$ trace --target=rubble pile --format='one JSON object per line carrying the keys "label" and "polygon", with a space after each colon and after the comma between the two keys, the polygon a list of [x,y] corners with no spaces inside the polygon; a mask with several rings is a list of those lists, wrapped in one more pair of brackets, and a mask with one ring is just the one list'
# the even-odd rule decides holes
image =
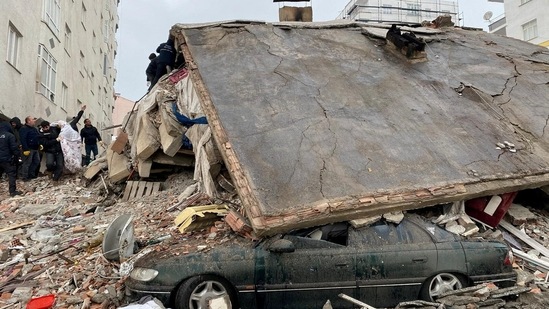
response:
{"label": "rubble pile", "polygon": [[[180,233],[173,220],[186,205],[228,202],[221,199],[215,200],[190,198],[180,199],[184,197],[182,188],[193,188],[192,171],[170,175],[165,182],[163,190],[153,195],[122,201],[123,187],[100,179],[86,185],[85,181],[73,176],[66,176],[60,185],[53,187],[45,176],[20,185],[26,194],[20,197],[9,198],[5,188],[0,189],[0,219],[2,223],[0,231],[0,308],[23,308],[30,299],[54,294],[58,308],[114,308],[127,304],[124,294],[124,281],[130,270],[132,261],[153,250],[161,254],[175,250],[182,255],[190,252],[205,251],[227,241],[248,241],[234,233],[224,220],[218,220],[211,226],[195,232]],[[467,289],[439,299],[438,304],[444,304],[448,308],[541,308],[547,304],[548,285],[546,279],[547,272],[527,265],[519,261],[515,266],[520,276],[516,287],[498,290],[492,285]],[[114,261],[105,258],[102,249],[105,232],[111,223],[122,214],[131,214],[135,231],[135,254],[124,260]],[[543,212],[532,210],[536,213],[535,220],[530,219],[525,230],[539,241],[547,241],[548,221]],[[432,304],[417,301],[402,303],[399,308],[432,308]],[[502,233],[488,229],[471,237],[503,237]],[[426,214],[433,215],[426,207]],[[189,203],[191,199],[196,203]]]}
{"label": "rubble pile", "polygon": [[[124,261],[111,261],[104,257],[102,247],[105,233],[110,224],[121,214],[131,214],[135,233],[135,252],[163,251],[173,246],[182,254],[211,248],[236,236],[222,220],[217,222],[211,227],[194,233],[180,233],[173,222],[180,209],[177,205],[182,203],[177,199],[182,189],[194,183],[191,172],[184,172],[167,177],[162,192],[122,202],[123,187],[98,179],[86,186],[83,177],[64,176],[60,185],[54,187],[46,176],[19,185],[26,195],[10,199],[6,188],[0,188],[0,302],[0,308],[24,308],[30,299],[46,295],[55,295],[57,308],[115,308],[124,304],[124,280],[131,269],[131,262],[143,254],[137,254]],[[211,201],[203,199],[194,201],[198,204]]]}

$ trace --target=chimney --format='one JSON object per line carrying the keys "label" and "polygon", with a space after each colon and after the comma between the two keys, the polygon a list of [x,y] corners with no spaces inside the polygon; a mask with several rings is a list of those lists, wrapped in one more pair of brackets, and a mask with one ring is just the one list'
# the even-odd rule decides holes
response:
{"label": "chimney", "polygon": [[[285,21],[308,22],[312,22],[312,6],[295,7],[295,6],[284,6],[279,9],[279,21],[281,22]],[[310,0],[273,0],[273,2],[310,2]]]}

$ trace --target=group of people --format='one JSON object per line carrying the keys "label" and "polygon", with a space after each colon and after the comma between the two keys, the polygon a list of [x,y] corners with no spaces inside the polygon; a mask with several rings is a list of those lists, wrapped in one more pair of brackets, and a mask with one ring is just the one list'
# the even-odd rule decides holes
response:
{"label": "group of people", "polygon": [[155,53],[151,53],[148,57],[150,61],[145,72],[147,77],[148,90],[150,91],[162,76],[168,73],[173,69],[176,68],[185,63],[184,57],[181,53],[177,54],[174,45],[174,39],[170,36],[166,42],[160,44],[157,48]]}
{"label": "group of people", "polygon": [[[16,189],[16,180],[19,175],[24,182],[38,177],[41,159],[45,157],[46,169],[55,183],[59,180],[65,169],[72,173],[77,172],[82,166],[90,163],[92,153],[94,160],[98,154],[97,141],[104,147],[102,139],[97,129],[91,125],[90,119],[85,119],[83,129],[78,133],[78,123],[86,108],[84,104],[77,115],[68,123],[61,120],[51,123],[45,120],[38,125],[36,117],[27,116],[23,125],[18,117],[11,118],[10,122],[0,122],[0,169],[7,174],[9,183],[9,193],[11,197],[22,193]],[[83,165],[81,147],[83,141],[86,154]]]}

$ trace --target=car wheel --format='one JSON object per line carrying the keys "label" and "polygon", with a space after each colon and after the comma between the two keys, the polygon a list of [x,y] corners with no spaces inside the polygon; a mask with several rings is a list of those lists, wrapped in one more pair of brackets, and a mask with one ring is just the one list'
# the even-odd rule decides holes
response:
{"label": "car wheel", "polygon": [[219,302],[225,303],[229,302],[225,308],[228,309],[238,308],[235,294],[233,289],[229,282],[222,278],[210,275],[191,277],[182,283],[177,291],[174,304],[176,309],[205,309],[210,308],[210,301],[215,300]]}
{"label": "car wheel", "polygon": [[466,286],[464,282],[460,277],[450,273],[441,273],[428,278],[425,282],[421,290],[420,298],[427,301],[434,301],[437,297],[446,292],[460,289]]}

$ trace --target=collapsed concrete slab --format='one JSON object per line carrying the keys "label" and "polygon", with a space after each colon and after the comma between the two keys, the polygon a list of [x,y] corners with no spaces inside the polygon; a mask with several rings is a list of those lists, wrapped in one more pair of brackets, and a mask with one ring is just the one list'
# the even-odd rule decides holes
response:
{"label": "collapsed concrete slab", "polygon": [[185,56],[194,90],[198,96],[216,145],[230,174],[252,226],[259,236],[296,228],[369,216],[542,186],[549,184],[549,142],[545,132],[549,111],[549,51],[522,41],[471,30],[451,29],[446,31],[414,30],[423,37],[431,36],[425,47],[426,61],[412,62],[393,50],[394,46],[379,38],[379,31],[387,31],[386,27],[378,28],[377,35],[370,35],[373,26],[359,23],[324,23],[276,24],[227,22],[198,25],[175,25],[170,31],[176,38],[177,47]]}

